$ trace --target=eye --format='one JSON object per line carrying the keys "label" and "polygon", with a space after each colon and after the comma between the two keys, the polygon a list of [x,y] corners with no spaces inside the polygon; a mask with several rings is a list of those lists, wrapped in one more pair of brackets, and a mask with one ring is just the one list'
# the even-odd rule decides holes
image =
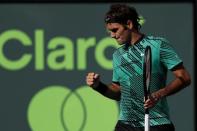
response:
{"label": "eye", "polygon": [[118,29],[116,28],[114,29],[112,29],[111,32],[116,33]]}

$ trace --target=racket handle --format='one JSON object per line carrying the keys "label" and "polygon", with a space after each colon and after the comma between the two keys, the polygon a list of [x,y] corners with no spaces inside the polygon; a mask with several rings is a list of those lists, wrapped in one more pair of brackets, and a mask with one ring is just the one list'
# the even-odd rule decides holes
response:
{"label": "racket handle", "polygon": [[143,131],[150,131],[150,127],[149,114],[145,114],[145,124],[144,128],[145,130]]}

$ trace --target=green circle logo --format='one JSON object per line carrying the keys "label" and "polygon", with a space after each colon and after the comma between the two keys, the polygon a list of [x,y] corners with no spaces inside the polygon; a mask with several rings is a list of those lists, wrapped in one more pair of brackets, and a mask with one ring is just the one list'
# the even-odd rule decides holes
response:
{"label": "green circle logo", "polygon": [[49,86],[39,91],[32,99],[29,104],[28,109],[27,115],[29,124],[32,131],[113,131],[118,118],[118,113],[119,111],[117,103],[115,101],[108,99],[86,86],[80,87],[73,91],[67,87],[59,86]]}

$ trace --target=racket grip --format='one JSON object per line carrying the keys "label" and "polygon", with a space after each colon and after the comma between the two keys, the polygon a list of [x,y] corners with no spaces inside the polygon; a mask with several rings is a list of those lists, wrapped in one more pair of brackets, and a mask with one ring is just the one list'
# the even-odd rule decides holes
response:
{"label": "racket grip", "polygon": [[150,131],[150,125],[149,114],[145,114],[145,124],[144,128],[145,130],[143,131]]}

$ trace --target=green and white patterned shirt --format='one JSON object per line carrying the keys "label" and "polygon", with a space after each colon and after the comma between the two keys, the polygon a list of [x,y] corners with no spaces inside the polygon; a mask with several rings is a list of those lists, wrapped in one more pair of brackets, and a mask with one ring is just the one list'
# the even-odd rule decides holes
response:
{"label": "green and white patterned shirt", "polygon": [[[143,67],[144,51],[146,46],[150,46],[152,50],[152,74],[150,87],[150,91],[153,92],[165,87],[166,84],[167,70],[170,70],[177,66],[177,65],[182,64],[182,61],[167,40],[163,38],[150,36],[143,36],[138,42],[131,46],[126,49],[126,44],[118,48],[113,54],[113,77],[112,81],[119,84],[121,88],[120,112],[119,119],[120,120],[127,124],[129,124],[134,127],[144,127],[144,109],[143,102],[144,104],[143,75]],[[150,125],[152,126],[156,125],[169,124],[171,123],[169,116],[169,111],[168,104],[166,98],[162,98],[157,104],[156,106],[150,109]]]}

